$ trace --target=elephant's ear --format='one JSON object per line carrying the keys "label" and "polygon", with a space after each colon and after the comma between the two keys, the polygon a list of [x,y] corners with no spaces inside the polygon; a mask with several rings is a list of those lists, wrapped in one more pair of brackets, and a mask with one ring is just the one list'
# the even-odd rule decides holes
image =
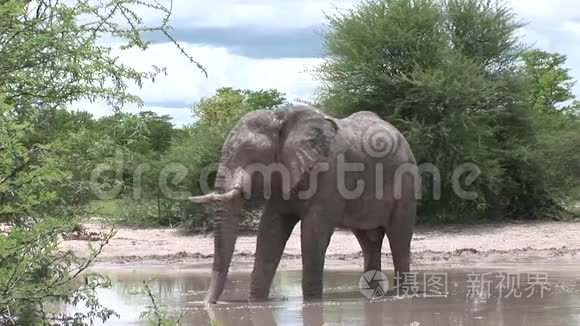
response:
{"label": "elephant's ear", "polygon": [[318,112],[312,111],[305,111],[294,115],[287,118],[282,131],[281,136],[282,145],[281,150],[280,162],[289,169],[289,187],[284,186],[286,191],[292,191],[302,179],[317,163],[322,162],[328,158],[333,149],[335,139],[338,128],[337,124],[331,119]]}

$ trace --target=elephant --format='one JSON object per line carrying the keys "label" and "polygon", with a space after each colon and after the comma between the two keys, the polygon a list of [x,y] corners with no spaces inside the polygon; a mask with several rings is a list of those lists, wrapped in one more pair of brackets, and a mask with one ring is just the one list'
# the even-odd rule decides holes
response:
{"label": "elephant", "polygon": [[216,303],[223,291],[234,250],[241,212],[245,204],[261,199],[264,206],[258,229],[257,242],[249,296],[251,302],[266,301],[287,240],[299,221],[301,230],[302,286],[304,300],[318,300],[322,298],[322,284],[325,255],[331,236],[336,228],[350,229],[360,243],[364,260],[364,271],[381,270],[381,248],[385,234],[390,244],[395,273],[399,275],[409,272],[410,246],[415,221],[417,200],[417,165],[409,144],[400,131],[371,111],[360,111],[342,119],[330,117],[318,109],[308,106],[293,106],[286,109],[252,111],[243,116],[226,138],[215,177],[214,192],[188,198],[196,204],[212,204],[215,209],[214,226],[214,254],[212,277],[206,299],[206,303]]}

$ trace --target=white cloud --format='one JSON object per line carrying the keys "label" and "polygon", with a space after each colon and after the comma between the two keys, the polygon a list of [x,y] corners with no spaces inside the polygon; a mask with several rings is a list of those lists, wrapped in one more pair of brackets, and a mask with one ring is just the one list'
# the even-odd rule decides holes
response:
{"label": "white cloud", "polygon": [[[201,0],[173,0],[173,12],[172,23],[175,27],[184,26],[225,27],[239,25],[257,25],[265,28],[282,27],[303,27],[323,23],[324,13],[332,13],[334,7],[341,8],[348,8],[359,2],[355,0],[295,0],[291,1],[277,0],[215,0],[211,1]],[[143,16],[150,21],[156,21],[155,12],[151,11],[144,11]],[[165,0],[160,2],[167,5],[170,0]]]}
{"label": "white cloud", "polygon": [[[172,44],[154,44],[144,53],[137,50],[117,52],[123,62],[140,69],[148,69],[153,65],[167,66],[168,75],[159,77],[155,83],[145,83],[142,89],[132,89],[150,106],[142,108],[173,116],[176,122],[191,121],[187,106],[205,96],[212,96],[217,88],[228,86],[245,89],[274,88],[286,93],[288,99],[301,98],[310,99],[319,84],[312,75],[305,71],[320,63],[322,59],[285,58],[281,59],[254,59],[234,54],[223,47],[209,47],[196,44],[182,44],[189,53],[207,68],[209,76],[207,80]],[[256,0],[251,2],[244,0],[173,0],[173,26],[178,27],[201,27],[256,26],[265,28],[288,27],[304,27],[324,23],[324,12],[334,13],[334,7],[349,8],[360,1],[354,0],[303,0],[293,1],[271,0]],[[519,19],[529,24],[522,30],[525,42],[547,51],[562,53],[569,57],[568,66],[573,77],[580,81],[580,58],[577,47],[580,42],[580,0],[546,0],[540,1],[512,0],[507,4],[512,6]],[[106,114],[109,110],[97,104],[86,105],[96,115]],[[159,19],[158,13],[146,11],[141,13],[147,22]],[[576,88],[576,94],[580,96],[580,83]],[[130,107],[134,111],[139,109]]]}
{"label": "white cloud", "polygon": [[[563,22],[562,26],[562,30],[566,32],[567,33],[571,34],[570,36],[580,39],[580,18],[579,16],[578,21],[567,21]],[[578,44],[577,42],[574,46],[575,46],[579,45]]]}
{"label": "white cloud", "polygon": [[108,115],[110,115],[114,112],[103,102],[99,101],[95,102],[91,102],[87,100],[82,100],[74,103],[69,106],[69,109],[76,111],[86,111],[92,114],[95,118],[99,118]]}
{"label": "white cloud", "polygon": [[[217,48],[188,44],[182,44],[186,51],[198,60],[207,69],[208,78],[183,56],[172,43],[153,44],[146,52],[135,49],[122,51],[118,50],[113,53],[125,64],[140,70],[150,70],[153,65],[167,67],[167,76],[161,75],[154,82],[146,81],[141,88],[134,86],[129,90],[142,98],[146,105],[142,109],[132,104],[123,109],[127,112],[137,112],[143,110],[150,110],[158,113],[172,115],[177,126],[192,122],[189,106],[203,97],[212,96],[219,87],[229,87],[256,90],[273,88],[285,92],[289,101],[298,98],[310,100],[318,83],[309,71],[322,61],[322,59],[309,58],[254,59],[232,54],[226,48]],[[72,108],[86,110],[99,117],[113,113],[102,103],[81,102],[73,104]]]}
{"label": "white cloud", "polygon": [[208,79],[191,63],[178,50],[172,43],[153,44],[146,52],[135,50],[124,51],[118,55],[123,63],[139,69],[148,69],[153,65],[167,66],[167,76],[159,76],[155,82],[146,82],[141,89],[134,88],[135,92],[146,102],[180,102],[185,104],[192,103],[202,97],[214,95],[216,89],[225,86],[237,88],[257,90],[267,88],[274,88],[287,93],[289,98],[298,97],[309,97],[314,89],[318,84],[307,70],[314,68],[323,59],[315,58],[254,59],[232,54],[226,49],[187,44],[182,44],[186,51],[198,60],[206,69],[208,73]]}
{"label": "white cloud", "polygon": [[[194,121],[191,111],[191,107],[186,106],[176,107],[164,107],[152,105],[145,105],[141,107],[135,104],[128,104],[123,108],[123,112],[132,113],[137,113],[143,111],[152,111],[160,115],[168,115],[172,117],[173,124],[177,126],[182,126],[190,123]],[[70,106],[70,110],[82,111],[86,111],[91,113],[96,119],[110,115],[114,112],[103,102],[78,101]]]}
{"label": "white cloud", "polygon": [[527,22],[538,23],[549,21],[556,22],[560,22],[580,16],[580,2],[576,0],[538,0],[534,1],[526,0],[511,0],[510,3],[515,12]]}

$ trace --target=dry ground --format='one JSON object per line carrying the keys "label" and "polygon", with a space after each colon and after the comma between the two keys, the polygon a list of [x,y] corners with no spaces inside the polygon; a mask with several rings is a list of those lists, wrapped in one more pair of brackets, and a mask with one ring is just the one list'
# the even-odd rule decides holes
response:
{"label": "dry ground", "polygon": [[[556,257],[580,261],[580,222],[530,222],[526,223],[507,223],[487,225],[472,225],[425,227],[417,227],[412,243],[413,265],[430,264],[439,264],[451,267],[466,266],[493,261],[515,262],[522,260]],[[182,235],[175,229],[140,229],[118,228],[116,234],[98,258],[99,263],[106,265],[133,264],[174,268],[195,265],[209,267],[213,258],[213,235]],[[360,268],[362,261],[360,248],[355,237],[349,231],[335,231],[327,252],[326,267],[331,268]],[[256,240],[256,235],[240,235],[237,241],[233,268],[251,268]],[[289,239],[280,268],[293,269],[300,269],[300,228],[297,227]],[[72,250],[82,255],[88,253],[87,240],[65,240],[62,249]],[[388,241],[384,241],[383,247],[385,267],[391,265]],[[107,227],[96,224],[87,224],[87,230],[92,232],[107,231]]]}

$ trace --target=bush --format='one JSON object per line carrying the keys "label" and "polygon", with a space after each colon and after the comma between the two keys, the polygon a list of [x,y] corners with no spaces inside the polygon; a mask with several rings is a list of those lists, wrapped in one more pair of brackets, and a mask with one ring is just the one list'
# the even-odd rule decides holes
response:
{"label": "bush", "polygon": [[91,215],[105,220],[110,223],[131,227],[138,227],[142,228],[153,227],[172,227],[177,226],[180,222],[179,217],[183,215],[179,211],[179,206],[174,202],[160,197],[159,200],[155,199],[144,199],[120,198],[111,200],[95,201],[91,202],[89,210]]}
{"label": "bush", "polygon": [[[331,114],[345,116],[359,110],[372,110],[400,129],[409,140],[419,163],[433,163],[441,173],[441,199],[433,199],[431,182],[424,182],[424,198],[420,201],[419,214],[421,221],[458,222],[474,219],[497,218],[534,218],[560,216],[569,201],[573,188],[578,186],[580,178],[577,165],[580,140],[579,118],[575,109],[566,110],[561,107],[574,98],[570,91],[572,83],[560,57],[538,51],[527,51],[516,34],[520,26],[510,8],[494,1],[480,0],[367,0],[354,9],[328,17],[330,28],[325,37],[329,56],[317,72],[325,85],[321,93],[321,101]],[[469,189],[478,193],[476,200],[463,200],[454,193],[451,177],[455,169],[463,163],[475,163],[482,173]]]}
{"label": "bush", "polygon": [[[81,1],[66,4],[55,1],[37,1],[5,0],[0,2],[0,130],[0,261],[0,324],[41,325],[53,324],[74,325],[92,324],[98,319],[106,321],[115,312],[99,304],[95,292],[96,288],[109,285],[108,280],[95,274],[85,272],[112,236],[112,232],[103,235],[100,243],[92,248],[88,257],[78,257],[72,252],[63,252],[59,246],[61,239],[77,230],[83,214],[82,206],[91,199],[86,178],[101,150],[110,144],[108,138],[101,142],[92,128],[92,118],[86,114],[70,114],[66,111],[70,104],[83,100],[102,101],[118,109],[126,102],[140,103],[140,99],[127,92],[128,83],[154,78],[162,69],[155,69],[150,72],[137,71],[121,64],[111,55],[111,48],[98,41],[102,37],[122,37],[128,42],[127,47],[147,48],[140,36],[143,31],[159,31],[166,34],[168,17],[158,26],[145,25],[135,12],[147,8],[168,16],[171,11],[161,5],[149,5],[141,1],[127,0],[103,1],[96,3]],[[87,310],[72,315],[48,309],[63,303],[84,304]],[[89,154],[78,155],[88,149]]]}

